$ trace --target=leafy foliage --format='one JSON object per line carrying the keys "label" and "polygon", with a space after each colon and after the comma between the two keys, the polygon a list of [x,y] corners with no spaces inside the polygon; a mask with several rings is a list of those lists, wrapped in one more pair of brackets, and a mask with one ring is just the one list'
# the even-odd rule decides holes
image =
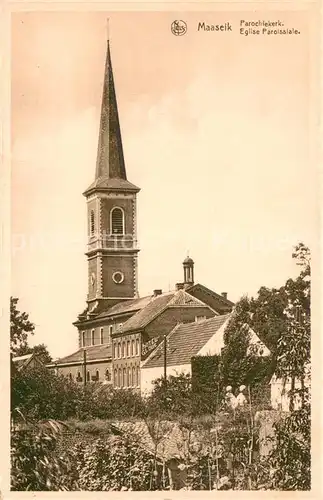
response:
{"label": "leafy foliage", "polygon": [[[294,280],[288,280],[286,284],[286,292],[288,296],[288,305],[286,313],[289,319],[288,327],[279,340],[277,352],[277,361],[276,374],[284,381],[291,380],[291,388],[289,392],[290,404],[290,415],[276,426],[276,445],[270,457],[272,467],[274,468],[273,481],[273,488],[288,490],[309,490],[311,485],[311,437],[310,396],[308,388],[305,384],[305,379],[309,380],[310,346],[310,280],[311,273],[310,264],[310,250],[301,242],[295,249],[293,256],[301,269],[300,275]],[[301,406],[295,409],[294,402],[298,394],[300,396]],[[301,381],[301,389],[296,388],[296,381]]]}
{"label": "leafy foliage", "polygon": [[268,384],[273,371],[273,358],[269,356],[264,358],[260,356],[261,345],[251,343],[251,337],[250,328],[252,328],[252,313],[250,301],[247,297],[243,297],[236,305],[235,311],[224,333],[224,342],[225,346],[222,355],[222,387],[229,384],[235,388],[242,384],[252,388],[259,387],[259,391]]}
{"label": "leafy foliage", "polygon": [[56,419],[65,420],[71,418],[76,418],[83,420],[96,418],[103,419],[120,419],[133,416],[140,416],[142,411],[142,400],[139,394],[124,390],[116,390],[107,385],[91,383],[85,387],[61,375],[56,375],[46,367],[42,366],[23,371],[12,371],[11,404],[12,410],[19,408],[29,420]]}
{"label": "leafy foliage", "polygon": [[290,490],[311,490],[311,448],[310,444],[311,440],[310,431],[311,427],[310,406],[307,400],[304,405],[299,409],[294,411],[285,419],[279,422],[276,426],[276,445],[271,454],[270,461],[273,468],[272,483],[273,489]]}
{"label": "leafy foliage", "polygon": [[16,353],[21,349],[27,346],[28,336],[34,334],[35,325],[29,320],[29,315],[25,312],[20,312],[17,307],[18,302],[18,298],[11,297],[10,300],[10,347],[12,355],[20,355]]}
{"label": "leafy foliage", "polygon": [[169,417],[181,414],[191,414],[194,410],[194,401],[192,397],[191,377],[190,375],[181,373],[177,376],[170,375],[166,381],[162,377],[155,380],[153,390],[150,396],[145,402],[146,414],[157,415],[163,414],[169,416]]}
{"label": "leafy foliage", "polygon": [[56,422],[50,421],[45,424],[42,423],[32,427],[26,425],[20,426],[16,426],[12,429],[11,440],[11,489],[14,491],[64,491],[77,489],[77,483],[74,471],[74,465],[66,453],[61,456],[57,456],[56,447],[58,436],[60,431],[59,426]]}

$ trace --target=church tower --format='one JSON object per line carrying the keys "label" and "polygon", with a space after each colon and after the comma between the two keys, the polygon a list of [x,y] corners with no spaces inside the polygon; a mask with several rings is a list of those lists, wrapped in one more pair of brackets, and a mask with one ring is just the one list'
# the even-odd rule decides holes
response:
{"label": "church tower", "polygon": [[88,249],[86,254],[88,259],[88,313],[97,313],[110,307],[120,301],[132,299],[138,296],[137,271],[137,259],[138,253],[136,227],[136,196],[140,189],[131,183],[127,179],[122,143],[113,73],[111,61],[110,46],[108,41],[104,78],[97,158],[94,182],[87,189],[84,194],[87,201],[88,235]]}

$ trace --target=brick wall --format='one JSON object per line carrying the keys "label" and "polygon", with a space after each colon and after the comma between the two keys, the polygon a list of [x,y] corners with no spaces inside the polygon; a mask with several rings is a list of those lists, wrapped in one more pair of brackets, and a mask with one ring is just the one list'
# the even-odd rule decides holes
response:
{"label": "brick wall", "polygon": [[207,318],[213,317],[216,314],[208,308],[204,307],[186,307],[182,307],[170,308],[166,310],[162,313],[146,327],[144,331],[147,337],[152,338],[152,337],[167,334],[175,327],[177,323],[194,322],[196,316],[204,316]]}
{"label": "brick wall", "polygon": [[133,234],[133,223],[134,225],[133,216],[133,199],[127,198],[114,199],[112,198],[102,198],[101,210],[101,229],[109,234],[111,233],[110,222],[110,214],[111,210],[115,207],[119,207],[123,209],[125,218],[125,234]]}
{"label": "brick wall", "polygon": [[[103,291],[103,295],[106,297],[134,297],[135,293],[134,273],[135,265],[135,260],[133,256],[128,254],[124,255],[110,255],[102,257],[102,269]],[[115,284],[112,277],[116,271],[121,271],[124,275],[124,279],[122,283]]]}
{"label": "brick wall", "polygon": [[[112,361],[105,361],[103,362],[87,363],[86,370],[89,374],[90,380],[92,380],[92,376],[96,376],[98,371],[99,377],[99,381],[104,382],[106,379],[106,370],[109,370],[110,376],[110,381],[112,384]],[[58,368],[58,373],[71,378],[76,381],[79,373],[83,380],[83,373],[84,368],[82,363],[77,364]]]}

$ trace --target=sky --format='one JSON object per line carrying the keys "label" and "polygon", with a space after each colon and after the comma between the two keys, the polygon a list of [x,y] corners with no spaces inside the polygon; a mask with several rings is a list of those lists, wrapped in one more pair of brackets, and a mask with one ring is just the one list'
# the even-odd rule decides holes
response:
{"label": "sky", "polygon": [[[77,332],[72,323],[85,306],[87,290],[86,231],[86,202],[82,194],[94,178],[106,45],[108,16],[112,59],[128,180],[141,188],[138,198],[139,290],[141,297],[158,288],[168,291],[182,278],[182,262],[188,253],[195,260],[195,279],[219,293],[225,292],[233,302],[245,294],[254,295],[261,286],[280,286],[298,271],[291,257],[293,246],[301,241],[312,247],[316,244],[317,212],[317,178],[310,159],[309,118],[312,103],[310,91],[308,19],[305,13],[272,12],[260,16],[250,12],[111,12],[16,12],[12,18],[11,98],[12,192],[12,294],[18,297],[20,308],[28,312],[37,329],[31,344],[44,342],[53,356],[63,356],[77,349]],[[298,36],[242,36],[239,32],[240,19],[282,20],[286,26],[301,30]],[[214,24],[230,21],[234,30],[221,33],[196,31],[199,21]],[[188,30],[183,37],[174,36],[169,28],[176,15],[187,22]]]}

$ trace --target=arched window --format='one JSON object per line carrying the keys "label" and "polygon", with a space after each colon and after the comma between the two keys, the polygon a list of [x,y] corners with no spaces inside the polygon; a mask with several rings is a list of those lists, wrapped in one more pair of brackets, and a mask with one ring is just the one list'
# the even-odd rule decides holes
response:
{"label": "arched window", "polygon": [[100,375],[99,370],[96,370],[96,381],[99,381]]}
{"label": "arched window", "polygon": [[132,384],[131,383],[131,369],[129,366],[128,371],[128,384],[127,384],[129,388]]}
{"label": "arched window", "polygon": [[126,356],[126,342],[124,341],[122,345],[122,357],[125,358]]}
{"label": "arched window", "polygon": [[122,209],[118,207],[114,207],[111,211],[110,213],[110,217],[111,233],[114,235],[123,235],[124,233],[124,213]]}
{"label": "arched window", "polygon": [[119,369],[118,372],[118,386],[121,387],[121,376],[122,378],[121,373],[121,369]]}
{"label": "arched window", "polygon": [[135,367],[133,367],[132,370],[132,384],[130,385],[135,386]]}
{"label": "arched window", "polygon": [[136,384],[139,388],[140,384],[140,370],[138,365],[136,368]]}
{"label": "arched window", "polygon": [[85,331],[82,331],[81,338],[81,346],[84,347],[85,345]]}
{"label": "arched window", "polygon": [[105,373],[105,377],[107,381],[110,381],[111,379],[110,372],[108,368]]}
{"label": "arched window", "polygon": [[90,373],[91,372],[87,371],[87,375],[86,378],[87,382],[90,382]]}
{"label": "arched window", "polygon": [[114,372],[114,386],[117,387],[117,369],[115,369]]}
{"label": "arched window", "polygon": [[93,346],[95,343],[95,331],[96,330],[92,329],[91,334],[91,345]]}
{"label": "arched window", "polygon": [[76,381],[78,382],[82,382],[82,377],[80,371],[78,371]]}
{"label": "arched window", "polygon": [[139,339],[136,339],[136,354],[138,357],[139,353]]}
{"label": "arched window", "polygon": [[95,232],[95,215],[94,210],[91,210],[90,215],[90,232],[91,236],[93,236]]}
{"label": "arched window", "polygon": [[132,340],[132,341],[131,356],[135,356],[135,340]]}
{"label": "arched window", "polygon": [[123,372],[123,381],[122,386],[125,387],[126,385],[126,370],[124,367]]}

